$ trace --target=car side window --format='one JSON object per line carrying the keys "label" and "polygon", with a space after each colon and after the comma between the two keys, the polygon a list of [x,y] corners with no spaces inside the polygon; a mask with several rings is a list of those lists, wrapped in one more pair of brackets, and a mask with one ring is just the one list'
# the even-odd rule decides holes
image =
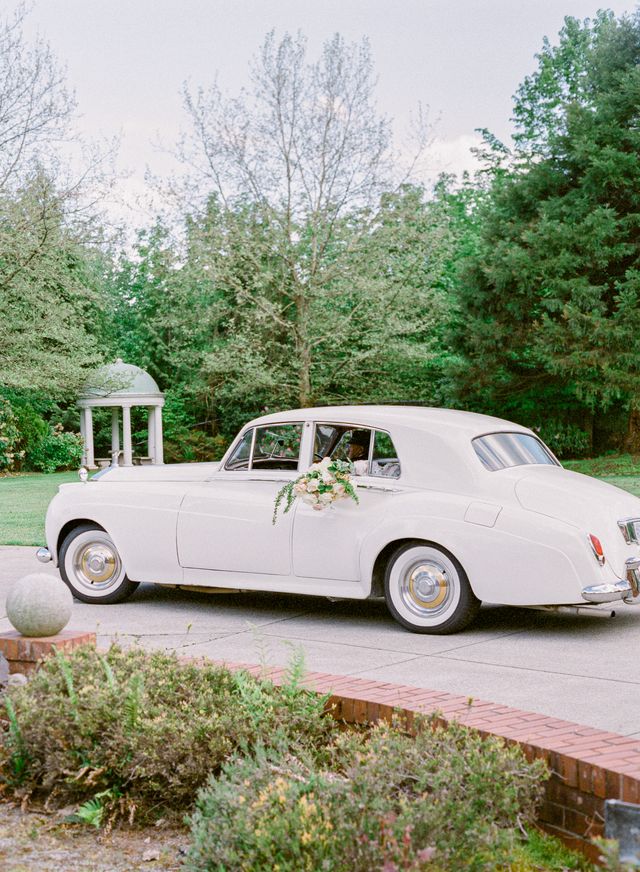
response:
{"label": "car side window", "polygon": [[239,442],[225,465],[225,469],[234,471],[243,470],[248,470],[251,456],[251,448],[253,436],[253,428],[247,431]]}
{"label": "car side window", "polygon": [[251,466],[251,470],[297,470],[298,466],[303,426],[301,422],[293,424],[271,425],[257,428]]}
{"label": "car side window", "polygon": [[397,453],[390,436],[386,433],[382,431],[375,431],[372,457],[370,475],[391,478],[399,478],[401,473],[401,466]]}
{"label": "car side window", "polygon": [[344,425],[317,424],[315,429],[314,444],[314,461],[319,461],[326,456],[334,460],[348,461],[352,463],[355,475],[366,475],[368,471],[372,433],[371,429]]}

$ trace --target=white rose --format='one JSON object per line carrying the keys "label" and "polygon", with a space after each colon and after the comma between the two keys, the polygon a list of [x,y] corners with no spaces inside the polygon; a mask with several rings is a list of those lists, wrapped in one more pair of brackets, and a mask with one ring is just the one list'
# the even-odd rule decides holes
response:
{"label": "white rose", "polygon": [[322,479],[324,484],[330,484],[335,480],[333,475],[331,472],[325,471],[322,474]]}
{"label": "white rose", "polygon": [[322,467],[328,467],[332,462],[331,458],[329,457],[324,457],[320,462],[319,466]]}
{"label": "white rose", "polygon": [[307,490],[307,480],[303,479],[294,485],[294,492],[299,496],[303,495]]}
{"label": "white rose", "polygon": [[317,498],[315,494],[304,493],[301,497],[302,501],[307,504],[313,505],[317,502]]}
{"label": "white rose", "polygon": [[333,486],[333,491],[336,496],[343,496],[345,491],[345,487],[343,483],[336,482]]}
{"label": "white rose", "polygon": [[313,492],[317,491],[318,487],[318,480],[314,478],[313,479],[309,479],[306,486],[306,490],[309,492]]}
{"label": "white rose", "polygon": [[326,505],[333,501],[334,497],[331,492],[326,492],[319,495],[320,502]]}

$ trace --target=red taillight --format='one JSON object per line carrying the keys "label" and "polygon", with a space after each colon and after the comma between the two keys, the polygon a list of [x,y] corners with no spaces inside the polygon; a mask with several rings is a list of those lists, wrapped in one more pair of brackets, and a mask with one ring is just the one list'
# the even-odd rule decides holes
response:
{"label": "red taillight", "polygon": [[601,543],[599,539],[594,534],[590,534],[589,537],[592,548],[595,555],[600,565],[604,565],[605,561],[604,551]]}

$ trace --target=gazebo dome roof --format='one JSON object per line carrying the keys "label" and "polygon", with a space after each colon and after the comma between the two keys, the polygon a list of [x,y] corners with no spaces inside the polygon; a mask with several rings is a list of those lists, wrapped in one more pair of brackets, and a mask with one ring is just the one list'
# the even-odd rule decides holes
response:
{"label": "gazebo dome roof", "polygon": [[163,395],[154,379],[144,370],[137,366],[125,363],[119,357],[115,362],[98,368],[89,378],[82,389],[80,396],[81,400],[95,400],[113,398],[132,399],[161,398]]}

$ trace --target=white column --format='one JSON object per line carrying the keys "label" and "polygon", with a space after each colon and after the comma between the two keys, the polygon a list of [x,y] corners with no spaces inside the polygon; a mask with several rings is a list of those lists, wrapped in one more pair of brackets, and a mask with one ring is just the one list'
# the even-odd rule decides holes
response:
{"label": "white column", "polygon": [[154,421],[154,443],[155,447],[154,458],[154,463],[159,464],[163,464],[163,443],[162,420],[162,407],[158,405],[153,409]]}
{"label": "white column", "polygon": [[112,425],[111,448],[111,465],[118,465],[118,455],[120,448],[119,414],[119,409],[115,406],[112,410]]}
{"label": "white column", "polygon": [[130,411],[130,407],[124,405],[122,409],[123,421],[123,452],[124,456],[123,461],[123,466],[128,467],[133,465],[132,456],[131,418]]}
{"label": "white column", "polygon": [[80,412],[80,432],[82,440],[82,453],[81,466],[87,466],[86,451],[86,439],[85,416],[85,409],[81,407]]}
{"label": "white column", "polygon": [[85,417],[85,431],[84,435],[85,445],[85,454],[86,466],[89,468],[95,468],[94,449],[93,428],[92,409],[88,407],[84,409]]}
{"label": "white column", "polygon": [[154,407],[148,407],[148,450],[147,452],[152,464],[156,464],[155,424],[155,420]]}

